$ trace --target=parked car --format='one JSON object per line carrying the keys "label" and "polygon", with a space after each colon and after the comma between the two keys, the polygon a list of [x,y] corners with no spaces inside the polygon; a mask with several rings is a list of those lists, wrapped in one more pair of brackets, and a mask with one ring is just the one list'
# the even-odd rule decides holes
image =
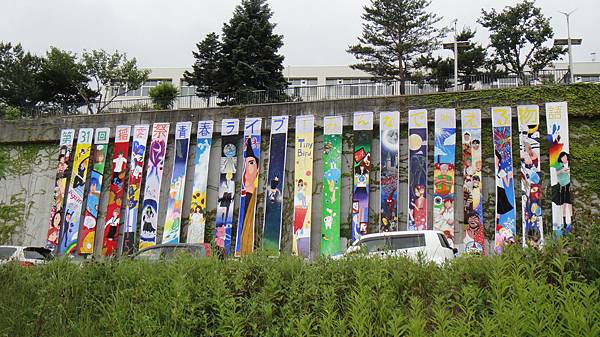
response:
{"label": "parked car", "polygon": [[421,256],[427,261],[432,261],[438,264],[454,259],[459,250],[451,246],[444,235],[441,231],[427,230],[422,231],[400,231],[369,234],[363,236],[349,247],[344,255],[353,255],[363,250],[368,256],[385,257],[404,256],[415,259]]}
{"label": "parked car", "polygon": [[160,244],[145,248],[139,251],[132,256],[132,259],[137,260],[150,260],[169,259],[175,257],[179,253],[187,254],[196,257],[207,257],[211,256],[211,250],[210,245],[206,243],[202,244],[197,244],[182,243],[178,244]]}
{"label": "parked car", "polygon": [[44,263],[53,258],[52,252],[48,249],[43,247],[27,246],[0,246],[0,264],[3,264],[13,260],[18,261],[21,266],[31,266]]}

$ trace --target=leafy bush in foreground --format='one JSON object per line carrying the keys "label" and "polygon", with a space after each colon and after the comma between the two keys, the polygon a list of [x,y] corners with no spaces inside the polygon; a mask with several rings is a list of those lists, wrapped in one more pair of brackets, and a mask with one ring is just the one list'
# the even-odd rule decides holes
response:
{"label": "leafy bush in foreground", "polygon": [[269,258],[259,254],[240,260],[192,259],[184,257],[163,262],[115,261],[89,263],[79,266],[64,260],[33,268],[24,268],[11,264],[0,267],[0,336],[353,336],[600,336],[600,279],[589,279],[579,272],[579,266],[559,247],[551,247],[542,252],[513,248],[500,257],[464,257],[442,267],[400,259],[378,259],[356,258],[339,261],[324,259],[309,263],[293,257]]}

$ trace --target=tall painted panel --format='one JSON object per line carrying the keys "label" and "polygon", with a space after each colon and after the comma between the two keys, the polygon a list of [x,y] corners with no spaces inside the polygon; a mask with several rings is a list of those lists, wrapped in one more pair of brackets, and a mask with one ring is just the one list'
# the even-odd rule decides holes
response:
{"label": "tall painted panel", "polygon": [[352,198],[352,241],[360,239],[361,235],[367,234],[369,221],[369,190],[370,180],[369,176],[371,168],[371,147],[373,124],[373,112],[355,112],[353,118],[354,142],[353,169],[354,182]]}
{"label": "tall painted panel", "polygon": [[209,121],[199,121],[197,129],[197,138],[196,153],[194,165],[194,179],[189,223],[187,233],[187,243],[204,243],[206,219],[207,187],[210,157],[210,151],[212,143],[212,137],[214,124],[212,120]]}
{"label": "tall painted panel", "polygon": [[233,213],[235,194],[235,182],[234,180],[237,168],[237,163],[239,123],[239,119],[222,119],[221,138],[220,179],[219,187],[215,231],[215,238],[217,246],[223,249],[226,255],[230,255],[230,250],[232,235]]}
{"label": "tall painted panel", "polygon": [[152,136],[150,145],[148,149],[148,158],[144,191],[144,197],[142,205],[142,210],[140,222],[140,235],[139,250],[156,244],[156,240],[157,232],[161,185],[167,146],[170,124],[168,123],[154,123],[152,129]]}
{"label": "tall painted panel", "polygon": [[77,243],[83,203],[84,197],[84,192],[86,181],[94,129],[84,128],[79,130],[78,135],[78,141],[76,146],[66,203],[62,236],[60,242],[60,254],[75,254]]}
{"label": "tall painted panel", "polygon": [[187,162],[191,132],[192,122],[180,122],[176,124],[175,133],[175,152],[173,162],[173,166],[168,201],[168,207],[164,227],[162,243],[171,243],[175,244],[180,242],[181,223],[187,168]]}
{"label": "tall painted panel", "polygon": [[257,199],[258,180],[260,165],[260,153],[262,118],[246,118],[244,127],[243,148],[243,156],[244,160],[241,181],[240,206],[236,239],[235,256],[249,255],[253,252],[254,246],[254,234],[255,214]]}
{"label": "tall painted panel", "polygon": [[520,154],[521,192],[522,246],[538,247],[542,245],[544,240],[543,235],[541,197],[542,190],[541,181],[540,150],[540,144],[539,106],[535,105],[519,105],[517,109],[519,133]]}
{"label": "tall painted panel", "polygon": [[115,136],[114,152],[112,160],[112,168],[110,182],[108,204],[106,213],[102,248],[102,256],[109,256],[117,254],[117,248],[119,228],[121,223],[121,212],[123,196],[125,188],[125,178],[127,171],[127,160],[129,149],[131,126],[117,126]]}
{"label": "tall painted panel", "polygon": [[433,192],[433,229],[442,231],[451,245],[454,246],[455,215],[454,211],[455,193],[454,189],[455,175],[456,116],[456,111],[453,109],[435,109],[434,146],[434,177],[433,181],[434,185]]}
{"label": "tall painted panel", "polygon": [[293,255],[300,255],[306,257],[310,256],[311,213],[312,209],[313,160],[314,140],[314,116],[310,115],[296,116],[295,156],[294,183],[294,209],[293,228],[292,251]]}
{"label": "tall painted panel", "polygon": [[267,185],[266,189],[265,208],[262,243],[263,249],[272,252],[280,252],[282,217],[283,196],[285,184],[285,169],[287,146],[288,126],[289,116],[277,116],[271,118],[271,129]]}
{"label": "tall painted panel", "polygon": [[135,248],[135,238],[138,219],[140,195],[145,157],[149,130],[149,125],[135,125],[133,129],[133,139],[129,167],[129,181],[126,198],[127,202],[126,207],[123,243],[122,251],[124,255],[129,255],[133,253]]}
{"label": "tall painted panel", "polygon": [[549,148],[550,176],[551,180],[552,218],[552,224],[554,235],[560,237],[571,232],[573,217],[572,200],[570,188],[570,182],[571,180],[570,167],[569,134],[567,102],[552,102],[545,105]]}
{"label": "tall painted panel", "polygon": [[59,146],[58,162],[55,177],[54,198],[51,209],[46,242],[46,247],[54,251],[58,247],[64,212],[63,211],[68,175],[70,171],[69,168],[72,148],[75,135],[75,130],[71,129],[65,129],[61,131]]}
{"label": "tall painted panel", "polygon": [[427,199],[427,150],[428,145],[427,110],[421,109],[419,110],[409,110],[408,129],[409,162],[408,165],[409,170],[408,179],[408,209],[407,230],[424,230],[428,229]]}
{"label": "tall painted panel", "polygon": [[380,195],[380,205],[379,232],[398,231],[398,204],[399,162],[399,111],[393,111],[391,112],[381,112],[380,117],[380,178],[381,182]]}
{"label": "tall painted panel", "polygon": [[93,151],[92,156],[92,168],[88,190],[85,210],[83,224],[81,228],[81,233],[79,241],[79,254],[94,254],[95,235],[99,211],[99,205],[106,159],[108,148],[108,144],[110,136],[110,128],[100,128],[95,130]]}
{"label": "tall painted panel", "polygon": [[503,246],[513,244],[515,240],[514,236],[516,232],[516,219],[514,185],[513,172],[511,127],[512,115],[510,107],[492,107],[492,118],[494,149],[495,163],[496,187],[495,222],[495,249],[497,253],[501,253]]}
{"label": "tall painted panel", "polygon": [[328,256],[334,255],[340,253],[340,228],[341,208],[340,204],[341,194],[342,145],[343,117],[339,116],[329,116],[324,118],[323,155],[323,180],[322,211],[321,242],[320,249],[321,255]]}
{"label": "tall painted panel", "polygon": [[464,252],[472,254],[476,254],[485,255],[485,245],[483,212],[483,197],[482,192],[483,188],[482,171],[483,162],[482,157],[481,118],[481,110],[477,109],[461,110],[462,130],[462,152],[463,174],[464,224]]}

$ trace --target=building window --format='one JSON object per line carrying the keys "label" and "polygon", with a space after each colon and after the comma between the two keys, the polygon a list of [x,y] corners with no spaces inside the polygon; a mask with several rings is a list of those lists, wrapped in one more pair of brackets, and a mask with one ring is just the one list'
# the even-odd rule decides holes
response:
{"label": "building window", "polygon": [[290,87],[295,87],[312,86],[316,86],[317,84],[317,79],[315,78],[302,78],[294,79],[296,78],[292,79],[289,79],[289,83],[288,81]]}
{"label": "building window", "polygon": [[181,79],[180,82],[180,96],[192,96],[196,94],[196,86],[191,85],[183,79]]}

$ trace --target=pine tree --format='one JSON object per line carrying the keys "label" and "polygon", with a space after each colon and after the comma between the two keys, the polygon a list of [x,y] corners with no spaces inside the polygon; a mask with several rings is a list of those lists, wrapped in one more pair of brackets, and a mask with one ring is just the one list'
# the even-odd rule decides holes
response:
{"label": "pine tree", "polygon": [[273,30],[276,25],[269,21],[272,17],[272,12],[265,0],[243,0],[241,4],[237,6],[232,17],[228,23],[224,24],[221,49],[222,57],[219,63],[219,97],[223,99],[230,104],[236,104],[252,102],[252,92],[259,90],[267,92],[263,102],[276,100],[280,98],[282,89],[286,88],[287,84],[282,72],[284,57],[277,52],[283,46],[283,36],[274,34]]}
{"label": "pine tree", "polygon": [[196,60],[192,68],[192,72],[186,71],[184,74],[184,80],[190,84],[196,86],[196,92],[197,96],[208,99],[208,104],[210,107],[210,98],[218,93],[219,78],[219,74],[218,70],[219,62],[222,56],[221,49],[221,43],[218,35],[213,32],[208,34],[205,39],[197,44],[197,51],[192,53]]}
{"label": "pine tree", "polygon": [[362,36],[358,38],[360,43],[349,47],[347,51],[355,56],[361,63],[352,65],[352,68],[365,71],[373,75],[376,80],[400,80],[401,95],[405,93],[404,82],[412,66],[412,62],[416,57],[429,53],[432,49],[436,49],[440,43],[440,39],[445,35],[447,29],[439,29],[434,27],[442,18],[425,10],[431,4],[431,0],[371,0],[370,6],[365,6],[362,18],[364,20]]}

